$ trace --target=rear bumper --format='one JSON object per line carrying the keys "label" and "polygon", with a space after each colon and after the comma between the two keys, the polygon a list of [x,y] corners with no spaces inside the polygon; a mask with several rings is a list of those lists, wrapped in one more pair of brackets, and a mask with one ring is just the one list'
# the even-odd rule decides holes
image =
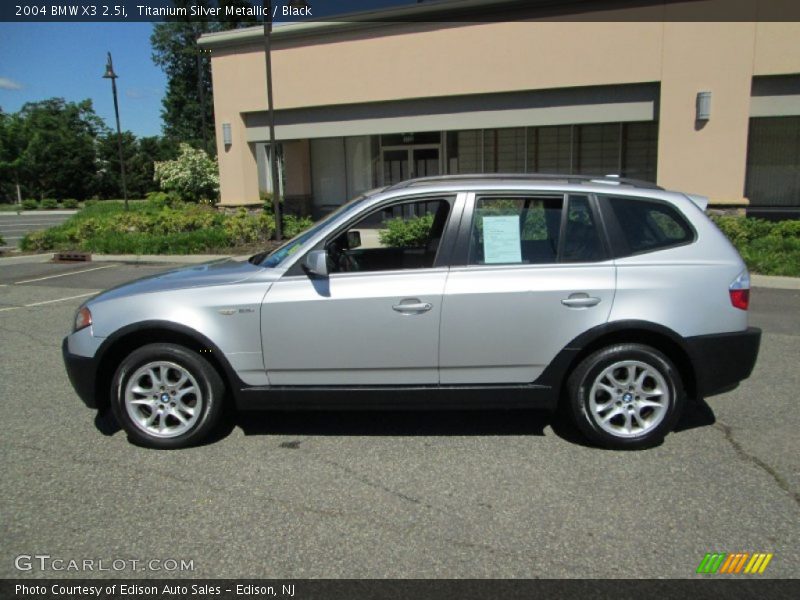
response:
{"label": "rear bumper", "polygon": [[98,408],[95,390],[95,385],[97,370],[97,362],[95,358],[79,356],[70,353],[68,346],[68,338],[65,337],[62,343],[62,353],[67,374],[70,381],[75,391],[84,403],[90,408]]}
{"label": "rear bumper", "polygon": [[704,397],[725,392],[736,387],[738,383],[751,375],[758,355],[761,337],[761,329],[750,327],[747,331],[691,337],[685,339],[696,370],[697,390],[700,397]]}

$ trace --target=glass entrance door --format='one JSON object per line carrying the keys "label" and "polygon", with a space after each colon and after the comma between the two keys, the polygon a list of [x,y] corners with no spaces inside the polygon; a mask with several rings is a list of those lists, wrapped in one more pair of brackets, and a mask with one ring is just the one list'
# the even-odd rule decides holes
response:
{"label": "glass entrance door", "polygon": [[440,174],[439,146],[435,147],[416,147],[411,150],[412,155],[413,169],[412,177],[420,177],[435,176]]}
{"label": "glass entrance door", "polygon": [[427,144],[399,147],[383,147],[382,152],[382,167],[383,185],[391,185],[410,178],[439,175],[441,171],[440,156],[440,146],[436,144]]}
{"label": "glass entrance door", "polygon": [[384,149],[382,155],[383,161],[383,185],[391,185],[410,178],[409,150],[405,148],[401,149]]}

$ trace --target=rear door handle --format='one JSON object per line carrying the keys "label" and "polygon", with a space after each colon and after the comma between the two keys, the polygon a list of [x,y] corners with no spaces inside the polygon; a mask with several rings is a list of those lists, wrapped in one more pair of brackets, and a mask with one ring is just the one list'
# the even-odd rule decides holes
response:
{"label": "rear door handle", "polygon": [[586,308],[594,306],[600,303],[601,299],[596,297],[592,297],[585,293],[576,293],[571,295],[567,298],[560,301],[565,306],[572,308]]}
{"label": "rear door handle", "polygon": [[421,313],[429,311],[432,309],[433,305],[430,303],[421,302],[416,299],[406,299],[408,300],[403,300],[398,304],[392,306],[393,310],[404,314]]}

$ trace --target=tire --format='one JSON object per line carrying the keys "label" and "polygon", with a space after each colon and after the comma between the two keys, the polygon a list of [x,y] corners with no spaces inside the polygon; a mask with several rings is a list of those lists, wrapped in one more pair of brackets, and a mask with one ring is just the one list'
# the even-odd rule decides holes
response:
{"label": "tire", "polygon": [[685,405],[685,394],[679,372],[670,359],[656,349],[645,345],[628,343],[610,346],[593,353],[580,363],[567,379],[568,408],[577,427],[592,442],[603,447],[615,449],[636,449],[657,446],[674,426]]}
{"label": "tire", "polygon": [[112,379],[111,408],[117,420],[132,442],[149,448],[168,449],[182,448],[194,445],[206,438],[220,420],[225,387],[220,375],[211,364],[198,354],[182,346],[164,343],[155,343],[138,348],[123,360]]}

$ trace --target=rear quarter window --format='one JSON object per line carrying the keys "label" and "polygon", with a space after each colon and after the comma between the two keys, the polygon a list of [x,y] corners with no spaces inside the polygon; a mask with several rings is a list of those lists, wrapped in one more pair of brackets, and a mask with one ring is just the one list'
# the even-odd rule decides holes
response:
{"label": "rear quarter window", "polygon": [[649,252],[687,244],[695,240],[695,232],[686,219],[676,208],[664,202],[639,198],[615,197],[605,197],[603,200],[617,225],[615,235],[615,253],[619,256]]}

